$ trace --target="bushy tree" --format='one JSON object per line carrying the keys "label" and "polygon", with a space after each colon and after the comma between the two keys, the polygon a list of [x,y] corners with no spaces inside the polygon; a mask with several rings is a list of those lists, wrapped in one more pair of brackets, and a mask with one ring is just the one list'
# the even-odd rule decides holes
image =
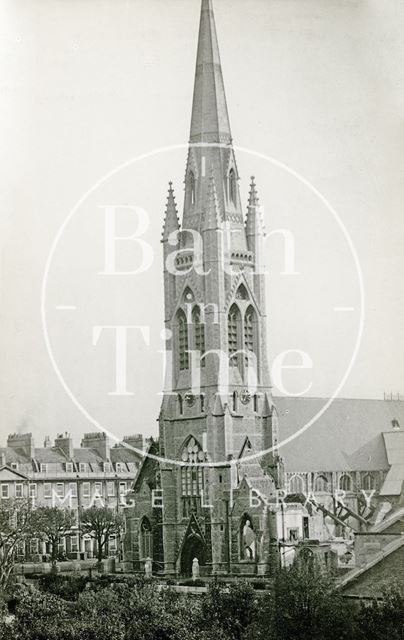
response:
{"label": "bushy tree", "polygon": [[97,557],[99,563],[104,556],[106,546],[111,535],[119,535],[123,526],[123,516],[111,508],[104,506],[94,506],[82,510],[80,516],[80,528],[82,533],[88,534],[95,539],[97,546]]}
{"label": "bushy tree", "polygon": [[238,640],[244,637],[245,632],[252,623],[258,611],[258,604],[257,597],[251,585],[242,581],[238,581],[227,585],[214,581],[209,587],[208,593],[202,599],[200,625],[205,627],[210,634],[210,637],[220,637]]}
{"label": "bushy tree", "polygon": [[393,584],[388,587],[384,590],[383,597],[381,601],[374,600],[370,606],[362,605],[360,610],[356,617],[356,624],[355,637],[359,640],[368,640],[370,637],[373,640],[383,640],[387,638],[390,640],[402,640],[404,637],[404,598],[398,586]]}
{"label": "bushy tree", "polygon": [[341,594],[335,590],[335,583],[330,575],[313,560],[297,560],[291,567],[279,569],[275,576],[272,590],[270,594],[262,599],[252,632],[247,636],[252,640],[290,640],[340,640],[352,638],[352,621],[353,615],[344,601]]}

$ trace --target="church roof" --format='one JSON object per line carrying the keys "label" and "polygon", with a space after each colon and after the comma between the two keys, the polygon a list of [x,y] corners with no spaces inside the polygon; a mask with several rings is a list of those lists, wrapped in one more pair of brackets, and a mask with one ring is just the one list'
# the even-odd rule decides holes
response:
{"label": "church roof", "polygon": [[[286,471],[348,471],[387,470],[389,466],[382,432],[392,431],[394,420],[404,429],[404,401],[356,399],[344,399],[338,398],[333,401],[330,406],[313,425],[301,434],[280,448],[279,452],[284,462]],[[297,432],[323,408],[327,402],[327,398],[287,397],[278,397],[273,399],[279,415],[279,443]]]}
{"label": "church roof", "polygon": [[190,142],[231,142],[231,134],[220,59],[218,43],[212,4],[212,0],[202,0],[196,68],[193,101],[190,138]]}

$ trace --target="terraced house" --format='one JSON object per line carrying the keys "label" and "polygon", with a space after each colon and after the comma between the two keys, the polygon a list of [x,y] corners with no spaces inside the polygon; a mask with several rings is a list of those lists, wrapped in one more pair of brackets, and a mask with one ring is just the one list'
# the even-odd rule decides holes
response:
{"label": "terraced house", "polygon": [[[78,525],[80,519],[80,511],[92,505],[104,504],[114,509],[121,510],[125,504],[125,497],[130,488],[137,473],[141,456],[125,444],[142,451],[144,438],[140,435],[124,438],[124,444],[111,445],[105,433],[98,432],[85,434],[79,448],[74,447],[72,439],[68,433],[57,435],[53,445],[47,436],[42,447],[35,447],[34,439],[31,433],[8,435],[7,446],[0,449],[0,494],[2,501],[14,498],[31,498],[35,505],[71,508],[76,512]],[[92,558],[94,551],[94,540],[88,536],[81,536],[78,526],[61,542],[60,555],[69,559]],[[28,548],[18,548],[19,559],[38,561],[47,559],[49,552],[46,544],[33,538]],[[119,553],[119,541],[112,537],[109,543],[109,554],[114,555]]]}

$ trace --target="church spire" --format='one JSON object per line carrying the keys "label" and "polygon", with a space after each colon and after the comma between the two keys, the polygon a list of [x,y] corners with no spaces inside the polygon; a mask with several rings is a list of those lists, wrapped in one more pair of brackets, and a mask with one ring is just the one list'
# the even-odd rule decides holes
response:
{"label": "church spire", "polygon": [[221,66],[217,36],[212,4],[212,0],[202,0],[194,90],[190,138],[191,143],[205,142],[231,144],[231,134]]}

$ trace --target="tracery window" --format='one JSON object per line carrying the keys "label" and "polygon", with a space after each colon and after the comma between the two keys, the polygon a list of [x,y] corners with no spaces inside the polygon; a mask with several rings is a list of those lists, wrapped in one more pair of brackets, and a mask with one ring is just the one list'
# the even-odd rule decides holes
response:
{"label": "tracery window", "polygon": [[189,439],[182,452],[181,458],[185,465],[181,467],[181,480],[182,496],[200,496],[203,489],[203,467],[198,464],[204,461],[205,457],[202,448],[192,435]]}

